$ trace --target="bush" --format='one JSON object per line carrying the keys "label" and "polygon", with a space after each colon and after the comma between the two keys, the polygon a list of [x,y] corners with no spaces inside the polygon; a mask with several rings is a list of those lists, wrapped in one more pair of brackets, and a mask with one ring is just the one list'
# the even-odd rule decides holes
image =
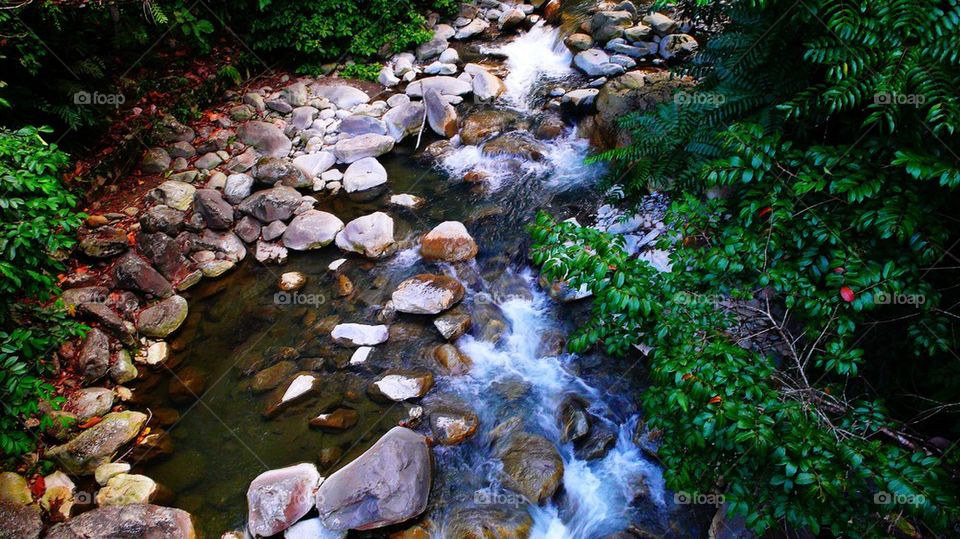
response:
{"label": "bush", "polygon": [[427,22],[423,14],[431,8],[448,14],[457,3],[450,0],[354,0],[346,2],[331,0],[304,2],[293,0],[260,0],[259,5],[263,15],[252,22],[253,46],[259,50],[293,54],[301,59],[300,72],[321,73],[323,64],[342,60],[346,54],[365,59],[382,52],[399,52],[430,39],[433,35],[426,27]]}
{"label": "bush", "polygon": [[346,78],[354,78],[364,80],[373,81],[377,80],[379,73],[383,67],[381,63],[361,64],[356,63],[345,66],[340,72],[340,76]]}
{"label": "bush", "polygon": [[78,199],[65,189],[57,176],[68,162],[66,154],[40,138],[46,130],[28,127],[15,131],[0,128],[0,273],[4,277],[0,282],[0,387],[2,407],[0,411],[0,450],[10,457],[31,450],[35,444],[34,438],[24,429],[23,420],[37,412],[39,401],[45,399],[56,405],[58,401],[51,398],[53,387],[42,378],[51,373],[53,365],[49,360],[57,346],[66,339],[81,335],[84,328],[68,318],[60,302],[49,303],[58,295],[57,274],[63,267],[56,259],[74,245],[74,234],[84,216],[73,211]]}
{"label": "bush", "polygon": [[[954,211],[960,177],[960,146],[955,136],[960,120],[955,90],[960,79],[960,8],[957,1],[804,2],[739,0],[702,7],[691,1],[681,7],[694,18],[721,16],[726,25],[715,35],[702,36],[706,45],[686,73],[699,79],[699,87],[652,112],[624,117],[634,143],[597,156],[614,163],[628,198],[635,201],[651,186],[668,187],[675,201],[666,220],[677,235],[660,246],[671,249],[674,272],[661,275],[626,253],[622,239],[541,216],[533,229],[533,258],[547,277],[586,286],[594,293],[592,317],[568,343],[575,352],[597,345],[616,355],[634,354],[636,345],[650,345],[651,386],[643,398],[650,426],[664,432],[660,452],[670,489],[723,492],[731,511],[746,516],[747,524],[759,532],[779,524],[849,536],[874,536],[919,529],[945,531],[958,514],[957,491],[947,472],[957,457],[924,442],[957,424],[946,416],[956,399],[960,370],[951,351],[958,342],[956,274],[951,251],[960,234]],[[731,333],[733,314],[713,298],[739,299],[785,343],[784,350],[768,355],[741,348]],[[890,297],[923,298],[922,304],[900,305]]]}

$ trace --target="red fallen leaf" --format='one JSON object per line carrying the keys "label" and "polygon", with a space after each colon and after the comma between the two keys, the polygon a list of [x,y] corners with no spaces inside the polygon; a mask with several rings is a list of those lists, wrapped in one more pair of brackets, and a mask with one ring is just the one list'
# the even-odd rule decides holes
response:
{"label": "red fallen leaf", "polygon": [[718,404],[722,402],[722,398],[719,396],[713,396],[708,402],[708,404]]}
{"label": "red fallen leaf", "polygon": [[846,286],[840,287],[840,294],[843,300],[848,303],[853,302],[856,296],[854,291],[850,288]]}
{"label": "red fallen leaf", "polygon": [[687,373],[682,376],[682,380],[685,381],[689,380],[689,379],[693,378],[693,375],[689,373]]}
{"label": "red fallen leaf", "polygon": [[129,231],[131,232],[128,232],[127,237],[128,244],[132,246],[136,245],[135,237],[135,233],[133,231]]}
{"label": "red fallen leaf", "polygon": [[845,268],[841,266],[833,269],[833,272],[836,274],[842,274],[845,272]]}
{"label": "red fallen leaf", "polygon": [[78,425],[78,428],[82,429],[86,429],[96,425],[102,421],[102,417],[96,416],[91,418],[82,424]]}
{"label": "red fallen leaf", "polygon": [[772,208],[770,206],[764,207],[766,208],[761,209],[758,215],[758,216],[762,218],[768,215],[772,212]]}
{"label": "red fallen leaf", "polygon": [[31,494],[35,497],[39,497],[42,496],[46,489],[45,484],[45,480],[43,476],[37,476],[37,477],[30,487]]}

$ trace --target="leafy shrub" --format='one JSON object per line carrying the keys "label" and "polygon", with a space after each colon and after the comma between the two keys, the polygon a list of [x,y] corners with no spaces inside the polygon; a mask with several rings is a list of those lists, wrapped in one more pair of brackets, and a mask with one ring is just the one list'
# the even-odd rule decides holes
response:
{"label": "leafy shrub", "polygon": [[57,175],[68,163],[67,155],[40,137],[46,130],[28,127],[15,131],[0,128],[0,275],[0,355],[0,450],[7,455],[15,455],[31,450],[35,441],[23,427],[22,420],[38,411],[39,399],[51,400],[52,387],[41,378],[51,373],[49,358],[57,346],[67,338],[81,335],[84,328],[68,318],[60,303],[47,304],[59,294],[56,275],[62,267],[55,257],[73,246],[75,233],[83,216],[73,211],[78,199],[63,187]]}
{"label": "leafy shrub", "polygon": [[340,76],[346,78],[353,78],[372,81],[376,80],[383,65],[379,63],[364,64],[358,63],[346,65],[340,72]]}
{"label": "leafy shrub", "polygon": [[[721,32],[703,37],[706,44],[687,73],[700,80],[698,88],[650,113],[628,115],[621,124],[633,134],[633,144],[597,156],[615,163],[628,198],[635,201],[651,186],[668,187],[674,200],[667,221],[676,235],[660,245],[672,250],[673,273],[657,274],[645,263],[627,255],[622,239],[541,216],[533,229],[533,259],[547,277],[592,290],[592,316],[568,344],[576,352],[597,345],[616,355],[634,354],[637,345],[650,345],[651,386],[643,399],[650,427],[663,431],[661,455],[669,488],[719,491],[755,531],[767,530],[782,521],[793,527],[854,537],[930,528],[941,534],[958,515],[957,490],[946,469],[955,462],[951,453],[923,444],[930,435],[911,430],[913,413],[935,432],[954,426],[937,410],[938,424],[916,402],[955,400],[960,371],[951,351],[958,344],[956,274],[951,251],[960,232],[954,213],[960,176],[960,109],[955,93],[960,77],[960,6],[956,0],[839,2],[832,0],[805,2],[740,0],[703,7],[692,1],[682,6],[687,14],[726,20]],[[732,310],[715,299],[739,299],[781,339],[785,349],[769,355],[737,346]],[[890,297],[923,298],[922,304],[898,305]],[[925,391],[911,402],[898,397],[919,387]]]}
{"label": "leafy shrub", "polygon": [[252,22],[253,44],[255,49],[280,53],[295,53],[302,63],[301,71],[319,71],[319,66],[325,63],[336,61],[346,55],[367,58],[384,51],[398,52],[430,39],[433,35],[426,27],[427,22],[423,14],[430,9],[449,13],[455,4],[449,0],[355,0],[349,1],[323,0],[312,2],[301,2],[294,0],[258,0],[262,15]]}

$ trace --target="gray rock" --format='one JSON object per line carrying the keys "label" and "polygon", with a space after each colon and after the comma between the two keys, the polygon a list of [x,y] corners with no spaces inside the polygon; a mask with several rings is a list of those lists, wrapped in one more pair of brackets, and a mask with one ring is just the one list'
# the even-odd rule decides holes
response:
{"label": "gray rock", "polygon": [[300,169],[287,159],[267,156],[259,159],[254,167],[252,175],[258,182],[270,185],[274,185],[278,182],[285,186],[295,188],[303,188],[312,186],[312,179],[308,179],[304,173]]}
{"label": "gray rock", "polygon": [[443,95],[457,95],[461,96],[469,94],[472,90],[472,83],[448,76],[436,76],[418,80],[408,85],[404,93],[411,97],[423,97],[426,89],[435,88]]}
{"label": "gray rock", "polygon": [[433,461],[432,454],[425,437],[405,427],[394,427],[362,455],[336,472],[320,485],[316,497],[316,505],[324,525],[331,530],[368,530],[402,522],[421,514],[426,508],[431,486]]}
{"label": "gray rock", "polygon": [[76,362],[78,370],[83,376],[84,380],[89,382],[105,376],[109,368],[110,356],[110,344],[108,336],[98,328],[93,328],[87,333],[82,346],[77,356]]}
{"label": "gray rock", "polygon": [[394,238],[394,224],[392,218],[382,212],[375,213],[357,218],[349,222],[336,236],[336,245],[344,251],[357,253],[369,258],[379,258],[391,255],[396,251],[396,244]]}
{"label": "gray rock", "polygon": [[0,537],[7,539],[39,539],[43,525],[40,515],[40,511],[34,506],[14,504],[5,501],[0,503]]}
{"label": "gray rock", "polygon": [[455,34],[454,38],[458,40],[463,40],[468,39],[485,31],[491,25],[485,20],[480,18],[476,18],[468,24],[458,29]]}
{"label": "gray rock", "polygon": [[208,170],[217,167],[223,162],[222,158],[217,153],[211,152],[200,157],[194,164],[195,167],[201,170]]}
{"label": "gray rock", "polygon": [[549,500],[557,490],[562,480],[564,468],[562,460],[557,450],[550,441],[541,436],[520,432],[515,432],[495,442],[495,453],[501,459],[505,483],[512,489],[526,497],[532,503],[543,504]]}
{"label": "gray rock", "polygon": [[196,537],[190,514],[182,510],[147,504],[130,504],[126,505],[103,507],[89,511],[51,528],[45,539],[116,538],[137,537],[163,539],[190,539]]}
{"label": "gray rock", "polygon": [[353,163],[361,159],[369,157],[375,157],[386,153],[393,149],[395,142],[394,138],[384,135],[370,134],[367,134],[338,141],[334,148],[334,153],[339,163]]}
{"label": "gray rock", "polygon": [[358,160],[350,165],[343,174],[343,184],[345,189],[349,193],[367,190],[387,183],[387,173],[384,167],[373,157],[369,157]]}
{"label": "gray rock", "polygon": [[256,218],[262,222],[267,223],[278,220],[287,220],[292,216],[294,211],[300,204],[302,197],[295,189],[285,186],[278,186],[271,189],[256,192],[242,201],[238,208],[241,212]]}
{"label": "gray rock", "polygon": [[500,78],[490,73],[480,65],[471,63],[464,66],[464,71],[472,75],[472,90],[474,94],[474,99],[476,103],[488,103],[493,101],[506,91],[506,86]]}
{"label": "gray rock", "polygon": [[160,205],[149,208],[142,216],[139,221],[142,230],[146,232],[162,232],[171,236],[175,236],[183,229],[184,217],[184,213],[164,205]]}
{"label": "gray rock", "polygon": [[314,464],[304,463],[262,473],[251,482],[247,492],[248,516],[248,531],[255,536],[272,536],[292,526],[313,508],[314,496],[323,479]]}
{"label": "gray rock", "polygon": [[169,180],[162,183],[156,188],[154,192],[159,200],[165,205],[177,210],[186,211],[191,207],[196,188],[190,184],[177,181]]}
{"label": "gray rock", "polygon": [[119,449],[135,438],[147,420],[147,416],[139,412],[127,411],[110,413],[104,416],[101,422],[83,431],[76,437],[64,444],[48,449],[45,456],[57,462],[69,473],[81,475],[92,474],[100,464],[110,462]]}
{"label": "gray rock", "polygon": [[433,131],[438,135],[449,138],[456,134],[458,117],[455,108],[443,99],[439,90],[435,88],[430,88],[425,91],[424,99],[424,103],[426,107],[428,123]]}
{"label": "gray rock", "polygon": [[203,217],[207,227],[216,230],[227,230],[233,225],[234,221],[233,209],[231,205],[223,199],[219,191],[208,189],[201,189],[196,192],[195,200],[196,208]]}
{"label": "gray rock", "polygon": [[350,109],[360,104],[367,103],[370,101],[370,97],[363,91],[353,87],[345,85],[332,85],[328,86],[314,86],[313,89],[314,94],[327,99],[341,109]]}
{"label": "gray rock", "polygon": [[592,16],[590,23],[591,33],[596,41],[604,42],[622,35],[624,30],[633,25],[633,14],[627,11],[599,11]]}
{"label": "gray rock", "polygon": [[244,242],[249,243],[253,242],[260,236],[261,230],[261,225],[258,220],[248,215],[241,218],[233,230]]}
{"label": "gray rock", "polygon": [[105,330],[122,342],[124,345],[131,346],[135,344],[136,340],[133,334],[124,321],[110,307],[103,303],[83,303],[78,308],[78,312],[85,318],[93,321],[97,323]]}
{"label": "gray rock", "polygon": [[392,137],[395,141],[399,142],[409,135],[417,133],[423,123],[425,108],[422,102],[410,102],[409,97],[403,94],[398,94],[390,98],[392,99],[401,95],[407,98],[407,102],[399,104],[387,112],[382,119],[386,128],[386,134]]}
{"label": "gray rock", "polygon": [[141,171],[147,174],[160,174],[169,168],[171,163],[171,157],[165,149],[161,148],[149,148],[144,155],[141,164]]}
{"label": "gray rock", "polygon": [[111,226],[102,226],[90,231],[83,229],[77,249],[85,255],[94,258],[111,258],[127,251],[128,245],[126,235],[123,231]]}
{"label": "gray rock", "polygon": [[293,165],[301,171],[306,179],[312,183],[318,176],[332,167],[336,160],[335,156],[330,152],[322,151],[320,152],[299,156],[293,160]]}
{"label": "gray rock", "polygon": [[426,274],[421,274],[405,280],[399,284],[391,296],[396,311],[405,313],[418,314],[437,314],[450,308],[461,300],[464,295],[464,288],[460,282],[453,278],[444,275]]}
{"label": "gray rock", "polygon": [[309,210],[293,218],[283,234],[283,243],[285,247],[295,250],[310,250],[322,248],[332,242],[336,236],[344,227],[343,221],[329,213],[317,210]]}
{"label": "gray rock", "polygon": [[418,61],[423,62],[437,57],[449,47],[448,40],[436,37],[418,46],[416,50],[416,56]]}
{"label": "gray rock", "polygon": [[223,191],[223,196],[230,204],[238,204],[244,199],[250,195],[255,179],[247,174],[240,173],[227,176],[225,185]]}
{"label": "gray rock", "polygon": [[452,48],[448,48],[439,55],[438,62],[445,64],[458,64],[460,60],[459,54],[456,49]]}
{"label": "gray rock", "polygon": [[170,143],[180,141],[190,142],[194,139],[195,133],[193,129],[184,125],[179,122],[172,116],[166,115],[156,124],[153,130],[154,136],[163,142]]}
{"label": "gray rock", "polygon": [[388,88],[395,86],[401,82],[401,81],[395,74],[393,69],[389,66],[386,66],[381,69],[377,79],[380,84]]}
{"label": "gray rock", "polygon": [[225,167],[229,172],[239,173],[248,171],[256,162],[261,156],[252,146],[243,152],[233,157],[226,163]]}
{"label": "gray rock", "polygon": [[273,99],[266,101],[266,105],[268,109],[272,110],[284,115],[290,114],[294,107],[287,102],[281,99]]}
{"label": "gray rock", "polygon": [[663,58],[668,60],[673,58],[684,59],[692,55],[698,49],[698,43],[693,37],[687,34],[671,34],[666,36],[660,41],[659,48],[659,55]]}
{"label": "gray rock", "polygon": [[589,76],[601,76],[605,74],[604,66],[609,63],[609,57],[606,53],[599,49],[588,49],[577,54],[574,58],[574,65]]}
{"label": "gray rock", "polygon": [[114,276],[119,287],[130,290],[140,292],[162,298],[170,297],[173,293],[172,285],[162,275],[143,259],[135,254],[127,252],[117,263],[114,267]]}
{"label": "gray rock", "polygon": [[512,8],[504,11],[498,19],[498,23],[502,31],[511,31],[519,27],[523,23],[526,18],[526,14],[521,10],[516,8]]}
{"label": "gray rock", "polygon": [[279,128],[272,124],[258,121],[251,121],[242,125],[238,132],[238,138],[245,144],[251,145],[262,154],[277,157],[283,157],[289,154],[292,147],[292,143]]}
{"label": "gray rock", "polygon": [[438,62],[440,61],[435,61],[424,68],[424,73],[431,75],[452,75],[456,74],[458,70],[456,64]]}
{"label": "gray rock", "polygon": [[301,106],[296,108],[292,112],[291,124],[295,129],[297,131],[301,131],[309,127],[313,122],[319,111],[315,108],[311,106]]}
{"label": "gray rock", "polygon": [[281,98],[294,107],[301,107],[307,104],[309,97],[308,89],[303,82],[296,82],[285,88],[281,93]]}
{"label": "gray rock", "polygon": [[137,329],[139,333],[148,337],[164,338],[177,330],[186,318],[188,311],[187,300],[177,294],[144,309],[139,313],[137,321]]}
{"label": "gray rock", "polygon": [[383,135],[387,134],[386,126],[382,120],[370,116],[355,114],[343,119],[340,124],[340,132],[349,136],[355,136],[369,134]]}
{"label": "gray rock", "polygon": [[339,344],[350,347],[367,346],[374,346],[387,341],[389,337],[388,325],[367,325],[351,323],[345,323],[336,325],[331,333],[331,338]]}
{"label": "gray rock", "polygon": [[642,18],[643,22],[654,30],[658,34],[662,36],[670,33],[677,28],[677,23],[669,17],[660,13],[653,13]]}

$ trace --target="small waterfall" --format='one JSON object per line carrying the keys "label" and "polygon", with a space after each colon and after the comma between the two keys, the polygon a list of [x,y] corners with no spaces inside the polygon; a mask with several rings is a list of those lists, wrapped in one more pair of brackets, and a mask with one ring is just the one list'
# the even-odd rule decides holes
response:
{"label": "small waterfall", "polygon": [[[589,461],[578,459],[574,454],[572,443],[562,444],[556,416],[557,405],[566,394],[575,393],[591,400],[591,411],[607,410],[602,393],[574,374],[569,367],[577,358],[565,354],[558,356],[543,356],[537,352],[541,336],[556,328],[558,317],[553,304],[536,285],[529,269],[522,277],[528,282],[530,297],[512,297],[498,304],[511,328],[498,346],[466,336],[457,345],[475,362],[469,376],[450,379],[448,387],[473,404],[480,414],[484,438],[502,421],[519,415],[529,431],[543,435],[556,445],[564,462],[563,495],[542,507],[531,505],[528,509],[534,521],[531,537],[537,539],[576,539],[600,537],[625,528],[635,511],[631,506],[638,485],[643,485],[646,498],[663,508],[664,488],[660,470],[646,459],[631,439],[638,419],[635,415],[617,426],[609,416],[602,419],[618,432],[616,443],[603,458]],[[518,378],[529,385],[529,393],[521,403],[501,400],[493,389],[498,382]],[[474,455],[487,461],[480,464],[474,461],[473,468],[487,470],[489,488],[494,489],[499,486],[499,465],[494,455]]]}
{"label": "small waterfall", "polygon": [[497,51],[507,57],[506,65],[510,72],[504,80],[507,90],[502,98],[514,108],[521,111],[529,111],[532,94],[536,85],[543,86],[543,81],[560,81],[574,73],[571,63],[573,56],[559,38],[559,29],[540,23],[515,40],[500,47]]}

